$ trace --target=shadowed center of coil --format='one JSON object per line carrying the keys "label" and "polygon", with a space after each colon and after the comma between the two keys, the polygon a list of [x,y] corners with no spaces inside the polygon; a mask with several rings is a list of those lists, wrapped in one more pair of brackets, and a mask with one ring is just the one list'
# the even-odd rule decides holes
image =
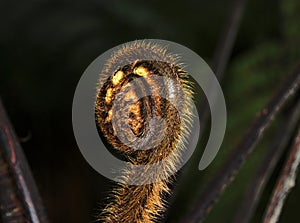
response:
{"label": "shadowed center of coil", "polygon": [[177,66],[164,62],[156,61],[135,61],[135,62],[122,67],[106,79],[98,93],[96,105],[96,121],[98,129],[103,138],[111,147],[112,152],[116,153],[126,160],[134,164],[148,164],[157,162],[163,159],[177,146],[177,142],[182,130],[180,115],[180,106],[184,101],[184,94],[178,78],[180,70]]}

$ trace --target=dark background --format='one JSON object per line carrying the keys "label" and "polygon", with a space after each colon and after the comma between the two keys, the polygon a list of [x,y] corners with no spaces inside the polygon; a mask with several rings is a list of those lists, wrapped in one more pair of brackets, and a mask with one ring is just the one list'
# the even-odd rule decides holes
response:
{"label": "dark background", "polygon": [[[73,135],[71,117],[72,101],[77,82],[88,65],[98,56],[107,50],[119,44],[137,39],[152,38],[164,39],[184,45],[196,52],[211,65],[215,47],[222,34],[226,19],[231,13],[233,1],[209,0],[161,1],[155,0],[142,2],[125,0],[121,1],[82,0],[78,1],[60,0],[49,0],[5,1],[1,0],[0,5],[0,95],[19,137],[36,181],[51,222],[93,222],[113,183],[93,170],[81,156]],[[224,144],[213,165],[203,172],[196,170],[200,157],[194,156],[185,169],[185,176],[177,197],[169,210],[168,222],[176,222],[191,206],[192,200],[203,188],[233,147],[237,144],[244,132],[285,77],[296,65],[300,58],[299,32],[300,5],[298,0],[277,1],[271,0],[249,0],[242,22],[229,66],[225,73],[223,85],[228,111],[228,125]],[[248,180],[255,171],[261,156],[274,137],[271,131],[259,145],[258,152],[252,154],[236,180],[207,219],[207,222],[231,222],[247,185]],[[297,204],[300,200],[300,189],[299,184],[289,197],[280,222],[296,222],[292,219],[299,217]],[[263,214],[263,207],[257,213],[257,218]]]}

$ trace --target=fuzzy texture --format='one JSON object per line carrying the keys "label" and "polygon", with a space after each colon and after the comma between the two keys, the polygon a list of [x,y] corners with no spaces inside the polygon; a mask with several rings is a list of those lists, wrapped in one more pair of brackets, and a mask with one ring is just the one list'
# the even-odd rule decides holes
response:
{"label": "fuzzy texture", "polygon": [[[119,49],[109,58],[99,81],[95,110],[97,127],[104,140],[112,147],[111,152],[128,162],[132,167],[123,170],[122,183],[118,183],[111,193],[108,203],[98,218],[101,222],[116,223],[122,222],[139,223],[150,223],[155,222],[163,212],[166,206],[163,197],[170,192],[168,186],[174,173],[181,160],[181,155],[185,148],[185,143],[191,124],[192,87],[187,78],[186,72],[181,68],[183,64],[178,64],[178,59],[176,55],[167,54],[164,48],[150,42],[136,41]],[[148,165],[162,162],[160,168],[151,170],[151,176],[155,179],[153,184],[131,185],[127,182],[138,177],[141,182],[149,176],[148,172],[137,173],[133,167],[137,165]],[[152,122],[154,116],[160,119],[156,122]],[[155,77],[164,77],[163,81],[153,78]],[[147,95],[142,98],[138,95]],[[165,99],[159,96],[166,95]]]}

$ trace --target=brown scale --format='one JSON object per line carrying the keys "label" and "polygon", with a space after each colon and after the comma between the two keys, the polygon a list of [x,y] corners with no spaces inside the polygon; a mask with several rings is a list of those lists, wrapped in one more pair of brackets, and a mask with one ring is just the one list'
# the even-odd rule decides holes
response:
{"label": "brown scale", "polygon": [[[100,133],[107,143],[111,145],[113,152],[120,154],[123,159],[135,165],[146,164],[153,164],[167,157],[171,152],[175,152],[179,158],[181,153],[184,148],[183,144],[184,138],[189,131],[181,126],[188,126],[189,120],[181,119],[176,107],[183,108],[183,112],[188,112],[192,93],[189,87],[186,73],[175,64],[156,60],[149,61],[145,60],[136,60],[131,63],[119,68],[110,75],[106,73],[105,78],[100,81],[102,87],[98,91],[95,108],[96,122]],[[155,183],[146,185],[133,185],[121,184],[113,190],[112,197],[112,201],[108,203],[98,219],[104,222],[150,223],[155,221],[164,209],[163,201],[162,197],[164,193],[169,192],[168,184],[168,180],[162,180]],[[165,128],[158,132],[152,137],[148,137],[151,128],[159,129],[159,126],[150,126],[150,121],[154,115],[162,118],[165,122]],[[157,83],[157,80],[150,78],[156,76],[162,76],[170,78],[183,88],[178,89],[172,85]],[[134,144],[136,138],[144,140],[146,145],[149,145],[148,141],[156,145],[145,150],[140,150],[144,145],[136,145],[138,150],[133,149],[130,145]],[[157,56],[164,56],[164,50],[149,45],[141,44],[140,47],[147,48],[154,51]],[[174,98],[175,106],[166,99],[160,97],[158,93]],[[116,57],[124,55],[129,51],[134,49],[129,47],[118,52]],[[173,167],[178,160],[174,160],[170,163],[166,163],[165,169]],[[130,179],[132,174],[128,170],[124,179]],[[122,114],[121,109],[128,106],[127,114]],[[120,138],[124,138],[129,141],[125,145]],[[139,99],[138,96],[143,94],[148,95]],[[121,129],[117,135],[116,128]],[[160,135],[164,137],[161,139],[156,139]],[[113,120],[116,120],[116,125],[113,125]],[[111,58],[112,61],[117,58]]]}

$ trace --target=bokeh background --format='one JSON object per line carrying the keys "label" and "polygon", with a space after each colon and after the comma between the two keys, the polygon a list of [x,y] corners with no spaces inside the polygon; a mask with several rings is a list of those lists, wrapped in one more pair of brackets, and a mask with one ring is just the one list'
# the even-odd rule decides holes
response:
{"label": "bokeh background", "polygon": [[[166,1],[96,0],[46,0],[8,1],[0,0],[0,56],[1,66],[0,77],[0,95],[10,117],[27,157],[51,222],[58,223],[93,222],[114,183],[97,173],[89,166],[80,153],[73,136],[71,116],[73,95],[77,84],[84,70],[98,55],[119,44],[137,39],[152,38],[165,39],[185,45],[197,53],[212,66],[213,53],[222,34],[226,20],[230,15],[233,4],[233,0],[204,0]],[[183,170],[184,177],[178,190],[166,217],[166,222],[177,222],[193,204],[193,200],[201,192],[246,131],[257,115],[286,76],[300,61],[300,4],[298,0],[265,0],[248,0],[243,18],[232,55],[222,83],[227,103],[228,115],[228,125],[224,143],[214,163],[207,170],[200,172],[196,169],[200,158],[196,153]],[[266,149],[271,146],[277,121],[249,159],[232,185],[228,189],[216,207],[206,219],[207,223],[231,222],[237,210],[249,183]],[[289,197],[280,221],[284,223],[295,222],[294,218],[299,218],[300,180]],[[258,222],[265,210],[261,204],[252,222]],[[276,182],[271,180],[265,194],[271,193],[271,186]]]}

